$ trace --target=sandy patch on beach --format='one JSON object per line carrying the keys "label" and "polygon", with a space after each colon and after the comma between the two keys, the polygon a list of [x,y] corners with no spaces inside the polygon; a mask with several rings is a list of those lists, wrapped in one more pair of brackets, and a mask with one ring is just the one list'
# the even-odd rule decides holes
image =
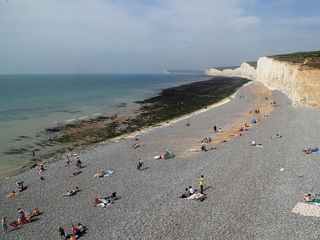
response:
{"label": "sandy patch on beach", "polygon": [[[263,118],[268,117],[268,114],[272,111],[274,107],[270,104],[272,93],[273,92],[263,84],[259,82],[254,82],[247,87],[251,94],[253,95],[255,100],[247,110],[238,113],[241,117],[237,119],[233,122],[222,129],[222,131],[209,136],[212,140],[212,143],[206,144],[207,150],[214,149],[216,144],[228,141],[233,138],[245,133],[247,131],[240,131],[241,127],[244,127],[248,130],[253,126],[259,123]],[[185,157],[196,154],[189,149],[199,149],[201,143],[201,139],[194,139],[192,145],[184,152],[179,157]],[[256,119],[258,123],[252,124],[250,123],[252,119]],[[255,113],[255,110],[259,110],[259,113]],[[212,127],[211,125],[209,130],[208,128],[209,133]],[[243,100],[246,100],[246,97],[244,96]],[[235,96],[239,98],[241,96]],[[219,126],[216,127],[219,128]]]}

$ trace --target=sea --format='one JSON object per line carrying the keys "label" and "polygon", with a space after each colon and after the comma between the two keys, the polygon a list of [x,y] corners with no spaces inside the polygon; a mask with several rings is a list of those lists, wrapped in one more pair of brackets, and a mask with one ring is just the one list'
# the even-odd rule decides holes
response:
{"label": "sea", "polygon": [[159,94],[163,89],[197,81],[201,81],[209,79],[209,77],[196,72],[191,74],[107,74],[77,75],[73,74],[59,75],[0,75],[0,177],[8,176],[30,162],[32,159],[32,150],[41,148],[41,139],[44,135],[42,134],[46,128],[77,121],[96,117],[100,115],[108,116],[119,112],[133,105],[135,101],[139,101]]}

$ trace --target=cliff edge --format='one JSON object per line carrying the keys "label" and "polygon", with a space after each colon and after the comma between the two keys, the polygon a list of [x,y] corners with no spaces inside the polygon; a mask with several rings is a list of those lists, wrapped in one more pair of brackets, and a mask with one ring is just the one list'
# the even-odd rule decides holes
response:
{"label": "cliff edge", "polygon": [[308,52],[304,53],[298,53],[258,58],[256,69],[245,62],[239,68],[233,69],[226,69],[222,71],[213,68],[207,69],[206,74],[211,76],[215,75],[238,76],[260,81],[264,83],[268,87],[273,90],[277,89],[283,92],[292,100],[293,104],[297,106],[316,107],[320,107],[320,52]]}

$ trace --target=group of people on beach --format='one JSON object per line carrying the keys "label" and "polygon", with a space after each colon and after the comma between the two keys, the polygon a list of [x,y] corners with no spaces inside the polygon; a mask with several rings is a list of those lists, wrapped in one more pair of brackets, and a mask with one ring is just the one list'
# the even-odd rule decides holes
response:
{"label": "group of people on beach", "polygon": [[220,126],[217,130],[217,126],[215,124],[213,128],[214,132],[214,133],[221,132],[222,132],[222,128]]}
{"label": "group of people on beach", "polygon": [[204,177],[202,174],[199,178],[199,181],[200,191],[196,190],[198,189],[193,189],[192,186],[190,186],[187,188],[185,188],[185,192],[179,197],[182,198],[198,200],[202,201],[205,200],[204,187]]}
{"label": "group of people on beach", "polygon": [[87,229],[83,224],[79,223],[78,222],[77,226],[73,225],[71,225],[71,232],[70,234],[66,234],[65,230],[61,227],[58,228],[59,235],[61,239],[66,240],[75,240],[77,239],[87,231]]}

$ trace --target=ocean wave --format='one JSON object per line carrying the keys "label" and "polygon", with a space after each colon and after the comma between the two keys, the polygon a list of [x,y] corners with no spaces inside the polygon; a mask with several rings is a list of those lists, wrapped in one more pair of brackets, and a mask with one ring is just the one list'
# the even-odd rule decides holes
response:
{"label": "ocean wave", "polygon": [[89,115],[82,117],[78,118],[78,120],[82,120],[88,118],[90,116]]}
{"label": "ocean wave", "polygon": [[68,120],[64,121],[66,122],[72,122],[76,120],[77,119],[70,119]]}

